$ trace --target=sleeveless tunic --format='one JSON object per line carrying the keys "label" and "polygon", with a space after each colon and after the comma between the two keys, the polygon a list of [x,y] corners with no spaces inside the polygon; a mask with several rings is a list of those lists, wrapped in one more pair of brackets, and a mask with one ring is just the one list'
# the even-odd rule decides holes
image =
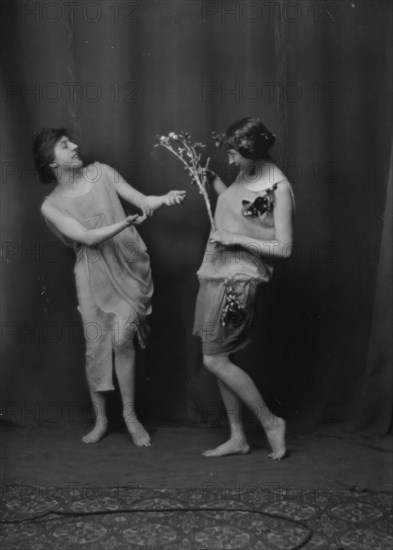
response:
{"label": "sleeveless tunic", "polygon": [[[78,309],[81,313],[86,344],[86,371],[89,387],[94,391],[105,391],[114,389],[112,377],[113,373],[112,356],[113,347],[125,345],[137,335],[141,347],[145,347],[149,331],[147,317],[151,312],[151,299],[153,292],[149,255],[146,246],[134,226],[130,226],[112,238],[93,246],[87,246],[76,242],[72,242],[60,233],[47,219],[48,227],[67,245],[73,246],[76,256],[74,271],[79,305]],[[113,177],[108,166],[95,163],[97,177],[93,181],[91,189],[84,195],[75,197],[65,196],[55,190],[45,200],[53,207],[76,220],[85,227],[91,229],[107,226],[124,220],[126,215],[112,182]]]}
{"label": "sleeveless tunic", "polygon": [[[259,284],[269,282],[273,274],[273,264],[270,258],[263,257],[256,241],[272,241],[276,239],[273,214],[275,198],[274,192],[279,182],[266,189],[256,192],[247,189],[241,181],[237,180],[218,197],[215,215],[216,229],[248,236],[250,248],[246,249],[238,245],[228,246],[208,241],[202,264],[197,273],[200,283],[196,306],[194,326],[194,333],[202,338],[203,353],[207,355],[227,355],[244,347],[250,342],[250,333],[253,317],[256,289]],[[242,310],[241,318],[224,321],[225,309],[229,306],[234,294],[228,296],[228,287],[233,289],[238,303]]]}

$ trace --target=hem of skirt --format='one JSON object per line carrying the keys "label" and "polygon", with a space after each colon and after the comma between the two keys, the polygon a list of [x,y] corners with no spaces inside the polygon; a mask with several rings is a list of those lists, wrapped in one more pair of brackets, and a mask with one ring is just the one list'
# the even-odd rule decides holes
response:
{"label": "hem of skirt", "polygon": [[[133,340],[137,335],[138,343],[141,349],[145,349],[150,335],[150,326],[148,320],[149,315],[151,314],[150,312],[142,315],[136,309],[138,322],[136,323],[132,320],[131,324],[133,328],[130,332],[130,335],[133,334]],[[116,315],[117,315],[123,319],[126,324],[132,316],[126,318],[122,316],[115,312],[107,312]],[[144,323],[146,328],[140,328]]]}
{"label": "hem of skirt", "polygon": [[231,280],[237,282],[243,282],[248,281],[256,283],[255,284],[267,283],[271,280],[269,278],[264,279],[256,277],[251,277],[244,274],[237,274],[225,276],[210,276],[212,275],[207,276],[199,275],[197,272],[198,279],[205,281],[222,281]]}
{"label": "hem of skirt", "polygon": [[[218,356],[229,355],[237,352],[246,347],[251,343],[252,339],[253,338],[249,337],[241,343],[234,347],[232,346],[229,350],[225,350],[213,352],[206,352],[205,353],[203,341],[202,344],[202,353],[205,355],[214,356]],[[195,336],[201,337],[200,333],[198,331],[194,331],[193,334]]]}

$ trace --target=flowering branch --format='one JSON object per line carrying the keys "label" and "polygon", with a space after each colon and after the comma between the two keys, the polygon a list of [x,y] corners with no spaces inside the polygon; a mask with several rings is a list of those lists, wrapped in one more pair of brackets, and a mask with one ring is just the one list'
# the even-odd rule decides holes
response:
{"label": "flowering branch", "polygon": [[176,133],[172,132],[165,136],[157,136],[157,142],[154,147],[162,146],[167,149],[179,159],[183,164],[191,179],[192,184],[196,183],[200,193],[203,197],[205,201],[212,229],[214,231],[216,230],[215,226],[210,202],[206,187],[208,179],[208,174],[215,176],[215,173],[208,168],[210,160],[209,157],[203,165],[200,148],[206,147],[203,143],[199,142],[192,143],[190,134],[187,132]]}

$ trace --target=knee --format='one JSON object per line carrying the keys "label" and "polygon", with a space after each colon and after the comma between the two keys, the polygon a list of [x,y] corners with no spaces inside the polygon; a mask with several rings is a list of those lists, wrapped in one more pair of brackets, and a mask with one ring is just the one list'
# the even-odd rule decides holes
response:
{"label": "knee", "polygon": [[220,371],[222,364],[222,357],[218,356],[214,356],[204,355],[203,357],[203,361],[204,365],[208,371],[209,370],[212,374],[218,375]]}
{"label": "knee", "polygon": [[129,339],[125,339],[127,340],[113,342],[113,350],[116,356],[128,356],[132,355],[132,357],[135,353],[135,350],[133,341]]}

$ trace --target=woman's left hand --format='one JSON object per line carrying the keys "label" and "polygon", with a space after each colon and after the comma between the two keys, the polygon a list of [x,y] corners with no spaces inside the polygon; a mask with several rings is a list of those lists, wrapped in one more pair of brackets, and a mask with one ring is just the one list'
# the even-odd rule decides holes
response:
{"label": "woman's left hand", "polygon": [[168,193],[163,197],[164,201],[167,206],[173,206],[178,205],[182,203],[186,197],[186,192],[184,191],[173,190]]}

